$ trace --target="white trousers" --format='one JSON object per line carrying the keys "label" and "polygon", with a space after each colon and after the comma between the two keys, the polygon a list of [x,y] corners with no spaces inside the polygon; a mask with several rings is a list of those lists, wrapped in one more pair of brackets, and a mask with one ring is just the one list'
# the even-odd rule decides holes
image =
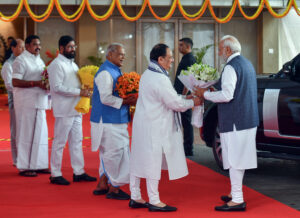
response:
{"label": "white trousers", "polygon": [[245,170],[235,169],[231,167],[230,169],[229,167],[229,172],[231,185],[231,189],[232,201],[236,203],[242,203],[244,202],[243,195],[242,187]]}
{"label": "white trousers", "polygon": [[55,120],[54,138],[52,146],[51,159],[51,174],[53,177],[62,176],[61,168],[62,164],[63,150],[65,146],[68,140],[69,154],[70,152],[71,163],[73,170],[74,175],[80,175],[84,173],[84,160],[82,148],[82,141],[83,137],[82,130],[82,115],[76,115],[78,116],[62,117],[56,117]]}
{"label": "white trousers", "polygon": [[104,174],[106,175],[110,184],[115,187],[118,187],[129,183],[129,158],[130,154],[129,147],[129,137],[127,128],[127,124],[98,124],[102,126],[102,135],[99,149],[100,161],[99,173],[100,177]]}
{"label": "white trousers", "polygon": [[[158,189],[159,181],[160,180],[150,179],[147,178],[146,180],[147,192],[150,204],[156,204],[160,203],[159,193]],[[131,174],[130,177],[130,183],[131,199],[136,200],[138,200],[142,199],[141,195],[140,186],[140,180],[142,179]]]}
{"label": "white trousers", "polygon": [[17,159],[17,168],[20,170],[27,170],[48,169],[48,131],[47,126],[46,115],[45,110],[40,109],[28,108],[19,108],[15,107],[16,123],[16,140],[18,152]]}
{"label": "white trousers", "polygon": [[10,131],[11,147],[11,151],[13,163],[15,166],[17,163],[17,155],[16,138],[16,122],[14,106],[13,99],[13,93],[10,91],[8,91],[8,102],[10,118]]}

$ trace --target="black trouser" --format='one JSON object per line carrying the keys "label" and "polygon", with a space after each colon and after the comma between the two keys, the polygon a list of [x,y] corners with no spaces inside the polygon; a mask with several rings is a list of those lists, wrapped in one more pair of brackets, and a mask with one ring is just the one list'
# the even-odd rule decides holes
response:
{"label": "black trouser", "polygon": [[183,127],[184,143],[184,149],[186,154],[192,154],[193,150],[193,144],[194,138],[193,127],[191,124],[192,110],[190,109],[185,112],[181,113],[181,118]]}

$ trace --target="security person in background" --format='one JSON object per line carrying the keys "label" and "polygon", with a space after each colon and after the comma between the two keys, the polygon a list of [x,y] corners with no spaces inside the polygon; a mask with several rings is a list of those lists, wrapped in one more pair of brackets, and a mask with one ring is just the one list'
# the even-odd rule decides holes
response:
{"label": "security person in background", "polygon": [[[183,95],[187,94],[187,89],[184,88],[184,86],[178,78],[182,70],[188,70],[186,69],[195,63],[196,63],[196,60],[192,53],[193,43],[192,39],[188,38],[183,38],[179,40],[179,52],[184,55],[183,56],[179,64],[176,72],[176,76],[174,84],[174,87],[177,93]],[[183,127],[184,139],[184,145],[185,155],[188,156],[193,156],[193,146],[194,138],[193,127],[191,123],[192,111],[192,109],[190,109],[186,111],[181,113],[181,118]]]}

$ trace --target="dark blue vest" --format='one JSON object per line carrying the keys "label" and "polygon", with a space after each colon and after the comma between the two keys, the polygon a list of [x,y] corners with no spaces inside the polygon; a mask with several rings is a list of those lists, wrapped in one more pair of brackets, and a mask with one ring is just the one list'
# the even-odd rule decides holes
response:
{"label": "dark blue vest", "polygon": [[[233,131],[233,126],[235,124],[236,130],[240,130],[249,129],[255,127],[259,125],[259,120],[257,100],[257,88],[256,73],[254,68],[252,64],[247,59],[240,55],[231,60],[226,64],[234,67],[237,77],[237,81],[235,90],[233,98],[230,102],[226,103],[218,103],[218,109],[219,129],[220,133],[230,132]],[[221,89],[221,77],[219,81],[215,86],[217,89]]]}
{"label": "dark blue vest", "polygon": [[[92,107],[90,120],[93,122],[99,123],[101,118],[103,123],[111,123],[115,124],[128,123],[129,121],[129,107],[126,105],[122,105],[120,109],[117,109],[106,105],[101,103],[99,90],[94,81],[94,86],[92,100]],[[113,95],[119,97],[118,92],[115,90],[116,86],[117,80],[122,74],[120,70],[117,66],[106,60],[101,66],[95,76],[96,77],[100,72],[105,71],[103,70],[108,71],[111,75],[113,79]]]}

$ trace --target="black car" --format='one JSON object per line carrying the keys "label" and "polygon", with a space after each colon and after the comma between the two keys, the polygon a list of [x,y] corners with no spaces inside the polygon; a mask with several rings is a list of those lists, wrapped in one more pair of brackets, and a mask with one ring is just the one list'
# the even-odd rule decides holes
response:
{"label": "black car", "polygon": [[[258,157],[266,157],[286,159],[296,160],[300,160],[300,68],[300,54],[295,58],[284,65],[283,69],[276,74],[268,77],[257,77],[258,95],[258,106],[260,123],[258,128],[256,140],[257,144]],[[215,159],[219,167],[223,168],[220,141],[218,129],[218,125],[217,104],[211,104],[207,109],[204,114],[203,126],[201,135],[207,146],[212,147]],[[299,65],[295,65],[295,59],[298,60]]]}

